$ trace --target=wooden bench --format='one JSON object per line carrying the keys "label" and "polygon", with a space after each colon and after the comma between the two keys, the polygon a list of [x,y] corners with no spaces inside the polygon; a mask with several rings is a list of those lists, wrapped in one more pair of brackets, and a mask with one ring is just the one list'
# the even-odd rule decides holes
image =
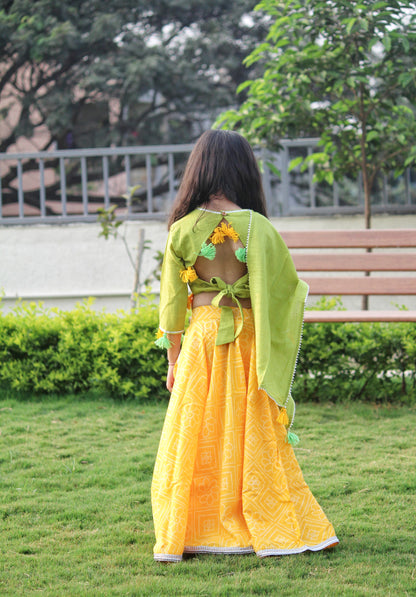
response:
{"label": "wooden bench", "polygon": [[[294,231],[280,232],[290,250],[300,277],[307,282],[310,288],[310,295],[328,295],[387,296],[416,295],[416,230],[406,229],[393,229],[375,230],[348,230]],[[357,310],[329,311],[307,310],[305,314],[305,322],[344,322],[383,321],[387,322],[408,321],[416,321],[416,310]],[[307,276],[312,272],[325,272],[326,276]],[[349,272],[354,274],[347,276],[339,276],[336,272]],[[377,252],[377,249],[394,249],[394,252]],[[374,272],[387,272],[382,276],[370,276]],[[316,249],[329,249],[333,251],[316,251]],[[358,253],[356,249],[371,251]],[[390,273],[400,272],[399,276]],[[400,275],[406,271],[409,275]],[[347,251],[354,248],[354,252]]]}

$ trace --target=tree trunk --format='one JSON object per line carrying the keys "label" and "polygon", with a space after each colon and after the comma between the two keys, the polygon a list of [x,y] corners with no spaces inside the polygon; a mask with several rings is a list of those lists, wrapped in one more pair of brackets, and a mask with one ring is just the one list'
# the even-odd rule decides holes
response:
{"label": "tree trunk", "polygon": [[[362,125],[362,129],[360,141],[361,149],[361,168],[363,180],[364,192],[364,209],[365,229],[371,229],[371,191],[372,181],[369,180],[367,165],[366,146],[366,118],[364,110],[364,91],[362,83],[360,89],[361,104],[360,117]],[[368,310],[369,303],[367,294],[362,297],[362,310]],[[371,272],[365,272],[364,276],[369,276]],[[371,249],[366,249],[367,253],[371,251]]]}
{"label": "tree trunk", "polygon": [[131,309],[134,309],[137,304],[138,295],[140,294],[140,277],[142,261],[144,251],[145,247],[144,245],[145,239],[145,232],[144,228],[140,228],[137,248],[136,254],[135,269],[135,277],[133,289],[131,295]]}
{"label": "tree trunk", "polygon": [[[364,197],[364,210],[365,228],[370,230],[371,226],[371,186],[368,178],[367,165],[366,163],[363,163],[362,171],[363,175]],[[367,294],[362,297],[362,310],[369,310],[369,298]],[[364,274],[366,277],[370,276],[370,272],[366,271]],[[367,248],[365,252],[371,252],[371,248]]]}
{"label": "tree trunk", "polygon": [[363,180],[364,192],[364,205],[365,229],[371,229],[371,185],[368,176],[367,168],[367,164],[365,162],[362,167]]}

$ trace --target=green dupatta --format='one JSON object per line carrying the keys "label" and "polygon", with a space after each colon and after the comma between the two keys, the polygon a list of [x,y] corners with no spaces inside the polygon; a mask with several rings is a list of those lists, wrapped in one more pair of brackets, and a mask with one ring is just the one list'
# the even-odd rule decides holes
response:
{"label": "green dupatta", "polygon": [[[187,307],[188,286],[181,278],[180,272],[193,266],[205,242],[223,218],[234,227],[245,247],[249,278],[250,296],[254,316],[256,345],[256,366],[259,385],[280,407],[286,408],[289,419],[289,440],[295,412],[295,406],[291,393],[291,388],[301,341],[305,301],[308,293],[308,285],[298,278],[291,256],[283,240],[269,220],[260,214],[249,210],[222,212],[197,209],[172,225],[167,242],[161,277],[160,314],[160,330],[164,333],[179,333],[183,331]],[[198,285],[199,281],[189,282],[190,287]]]}

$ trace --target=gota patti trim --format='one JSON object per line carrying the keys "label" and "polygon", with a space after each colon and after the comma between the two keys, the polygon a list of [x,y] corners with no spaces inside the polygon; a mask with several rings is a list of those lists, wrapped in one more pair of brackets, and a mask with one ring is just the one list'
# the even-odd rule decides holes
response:
{"label": "gota patti trim", "polygon": [[[279,407],[286,408],[290,398],[293,385],[296,374],[297,367],[303,339],[304,321],[304,316],[303,316],[301,324],[300,338],[293,372],[290,386],[288,395],[283,405],[279,405],[275,399],[270,395],[264,387],[259,386],[258,389],[263,391],[273,400],[277,403]],[[294,423],[296,411],[296,403],[294,403],[294,411],[289,425],[287,428],[287,432],[289,433]],[[304,302],[305,308],[308,298],[309,291]]]}
{"label": "gota patti trim", "polygon": [[183,333],[184,331],[184,329],[183,329],[179,331],[172,331],[166,330],[160,327],[159,326],[159,331],[160,329],[163,333],[170,334],[176,334]]}
{"label": "gota patti trim", "polygon": [[[250,213],[249,218],[249,222],[247,232],[246,244],[244,248],[245,248],[245,262],[247,265],[248,253],[249,243],[252,221],[253,211],[249,210]],[[247,266],[248,282],[249,284],[249,278],[250,276],[249,271]]]}
{"label": "gota patti trim", "polygon": [[182,557],[181,555],[167,554],[154,554],[154,559],[155,561],[168,562],[180,562],[182,561]]}
{"label": "gota patti trim", "polygon": [[[255,552],[253,547],[221,547],[199,546],[184,546],[183,554],[201,554],[205,553],[221,555],[255,554],[261,558],[269,556],[296,555],[308,551],[316,552],[338,544],[340,540],[334,536],[314,546],[306,545],[291,549],[279,549],[273,548],[260,550]],[[180,562],[182,559],[182,555],[170,554],[154,554],[155,561]]]}
{"label": "gota patti trim", "polygon": [[253,211],[252,210],[248,210],[250,211],[250,216],[248,228],[247,233],[246,250],[248,252],[249,241],[251,228],[252,222]]}
{"label": "gota patti trim", "polygon": [[247,547],[221,547],[199,546],[184,546],[184,553],[200,553],[223,554],[235,554],[254,553],[254,550],[251,546]]}
{"label": "gota patti trim", "polygon": [[331,546],[334,546],[339,543],[338,537],[334,536],[317,545],[313,546],[306,545],[299,547],[291,549],[275,549],[275,548],[260,550],[255,554],[261,558],[263,557],[272,556],[293,555],[302,553],[306,551],[311,551],[316,552],[327,548]]}
{"label": "gota patti trim", "polygon": [[212,213],[221,214],[226,213],[224,214],[233,213],[244,211],[252,211],[247,208],[245,208],[234,210],[223,210],[219,211],[197,207],[196,209],[207,212]]}
{"label": "gota patti trim", "polygon": [[[287,398],[286,404],[291,395],[291,392],[293,385],[296,373],[299,357],[303,339],[303,335],[305,319],[303,314],[301,325],[300,336],[297,354],[296,356],[294,369],[290,386],[289,391],[288,399]],[[305,310],[309,294],[309,288],[308,286],[308,291],[305,298],[304,303],[304,310]],[[292,427],[294,418],[294,416],[291,425]]]}
{"label": "gota patti trim", "polygon": [[[204,554],[204,553],[216,555],[228,555],[251,554],[255,553],[253,547],[221,547],[199,546],[185,546],[183,554]],[[182,561],[182,555],[166,554],[154,554],[154,558],[156,561],[177,562]]]}

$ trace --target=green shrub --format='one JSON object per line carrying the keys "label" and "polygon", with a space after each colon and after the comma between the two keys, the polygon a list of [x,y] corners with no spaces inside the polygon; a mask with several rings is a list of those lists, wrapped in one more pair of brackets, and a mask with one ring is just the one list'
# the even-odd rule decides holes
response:
{"label": "green shrub", "polygon": [[94,390],[119,398],[163,398],[168,395],[162,380],[166,374],[166,355],[153,344],[157,327],[157,311],[155,307],[142,307],[138,312],[126,312],[120,311],[115,314],[94,311],[88,302],[71,311],[60,311],[56,309],[46,309],[33,303],[28,305],[21,302],[11,313],[0,315],[0,384],[19,393],[41,394],[50,393],[70,394]]}
{"label": "green shrub", "polygon": [[[38,305],[21,303],[9,314],[0,314],[0,384],[5,390],[29,395],[44,394],[71,394],[92,391],[123,399],[164,399],[169,396],[164,383],[166,372],[166,354],[154,345],[155,333],[158,325],[156,306],[141,307],[137,312],[118,312],[114,314],[94,311],[88,302],[69,312],[43,308]],[[314,401],[367,400],[373,402],[414,403],[416,398],[416,323],[384,323],[318,323],[305,325],[303,340],[293,391],[296,401]]]}
{"label": "green shrub", "polygon": [[[297,401],[317,401],[364,400],[373,402],[414,403],[416,399],[416,324],[412,322],[396,323],[376,323],[306,323],[293,391]],[[329,308],[342,309],[341,301],[323,299],[320,308]]]}

